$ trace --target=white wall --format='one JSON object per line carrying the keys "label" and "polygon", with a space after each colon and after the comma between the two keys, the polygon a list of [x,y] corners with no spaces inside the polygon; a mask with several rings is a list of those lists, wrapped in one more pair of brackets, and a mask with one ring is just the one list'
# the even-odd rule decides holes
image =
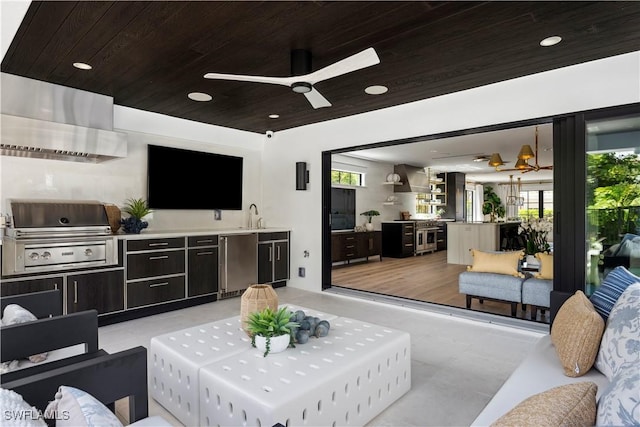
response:
{"label": "white wall", "polygon": [[[7,198],[33,198],[95,200],[122,206],[127,198],[147,198],[147,144],[167,146],[243,157],[243,211],[222,211],[222,221],[214,221],[212,210],[156,210],[149,220],[149,231],[184,229],[215,229],[244,227],[248,222],[248,206],[252,203],[262,206],[262,159],[263,135],[204,124],[123,107],[114,106],[114,126],[117,130],[128,134],[128,154],[126,158],[106,161],[98,164],[5,156],[0,156],[0,213],[8,212]],[[193,183],[202,187],[202,197],[206,197],[206,185],[224,185],[224,177],[215,176],[215,171],[211,171],[211,183]],[[176,165],[175,173],[180,173],[180,165]],[[269,226],[269,217],[263,217]]]}
{"label": "white wall", "polygon": [[[267,216],[278,218],[278,224],[292,228],[291,260],[292,273],[300,266],[307,267],[306,278],[291,277],[289,285],[317,292],[321,290],[321,155],[323,151],[384,141],[457,130],[631,103],[640,102],[640,51],[515,79],[369,113],[277,132],[265,147],[264,157],[264,197]],[[311,175],[308,191],[295,191],[295,164],[298,160],[307,162]],[[309,258],[303,257],[303,250],[309,250]]]}

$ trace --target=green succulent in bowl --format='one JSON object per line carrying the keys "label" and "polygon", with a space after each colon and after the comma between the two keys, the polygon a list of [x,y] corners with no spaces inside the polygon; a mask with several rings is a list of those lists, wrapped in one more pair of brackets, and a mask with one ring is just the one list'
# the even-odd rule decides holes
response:
{"label": "green succulent in bowl", "polygon": [[289,336],[289,344],[293,345],[292,329],[299,327],[298,323],[290,320],[292,315],[291,311],[286,307],[282,307],[276,311],[271,310],[268,306],[263,311],[249,313],[246,323],[247,332],[251,335],[252,339],[251,345],[256,348],[255,337],[259,335],[266,338],[266,349],[264,355],[265,356],[270,352],[271,338],[283,335]]}

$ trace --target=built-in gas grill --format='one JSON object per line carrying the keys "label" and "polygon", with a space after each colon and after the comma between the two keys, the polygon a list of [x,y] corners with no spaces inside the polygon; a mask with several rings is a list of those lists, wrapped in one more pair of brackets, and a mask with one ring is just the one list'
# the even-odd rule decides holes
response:
{"label": "built-in gas grill", "polygon": [[117,239],[112,235],[104,205],[97,201],[26,200],[9,200],[11,223],[3,240],[3,249],[2,272],[3,276],[41,272],[65,270],[90,267],[114,265],[118,263]]}

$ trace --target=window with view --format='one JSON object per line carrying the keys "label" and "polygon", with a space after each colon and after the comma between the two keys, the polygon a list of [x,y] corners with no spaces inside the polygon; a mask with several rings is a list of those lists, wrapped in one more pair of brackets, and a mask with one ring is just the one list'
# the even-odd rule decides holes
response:
{"label": "window with view", "polygon": [[331,183],[334,184],[346,185],[357,186],[364,186],[364,173],[353,172],[333,169],[331,172]]}
{"label": "window with view", "polygon": [[528,191],[521,191],[519,195],[524,204],[518,209],[518,216],[523,219],[538,218],[544,218],[551,219],[553,216],[553,190],[532,190]]}
{"label": "window with view", "polygon": [[[626,118],[587,122],[587,143],[586,164],[587,172],[586,205],[587,265],[585,293],[590,294],[597,289],[608,273],[617,267],[622,266],[632,274],[640,277],[640,147],[638,143],[638,129],[640,117],[627,117]],[[635,122],[635,127],[629,126]]]}

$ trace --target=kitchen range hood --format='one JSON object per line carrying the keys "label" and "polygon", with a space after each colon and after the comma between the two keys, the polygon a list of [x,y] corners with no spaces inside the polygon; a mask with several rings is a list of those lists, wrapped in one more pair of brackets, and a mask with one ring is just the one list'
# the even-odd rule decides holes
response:
{"label": "kitchen range hood", "polygon": [[424,168],[403,164],[394,165],[394,172],[400,176],[399,182],[403,184],[394,186],[394,192],[399,193],[427,193],[430,191],[429,180],[425,171]]}
{"label": "kitchen range hood", "polygon": [[113,131],[113,98],[80,90],[8,74],[1,73],[1,89],[2,93],[0,123],[1,132],[0,147],[0,154],[21,157],[40,158],[95,163],[111,159],[127,157],[127,134]]}

